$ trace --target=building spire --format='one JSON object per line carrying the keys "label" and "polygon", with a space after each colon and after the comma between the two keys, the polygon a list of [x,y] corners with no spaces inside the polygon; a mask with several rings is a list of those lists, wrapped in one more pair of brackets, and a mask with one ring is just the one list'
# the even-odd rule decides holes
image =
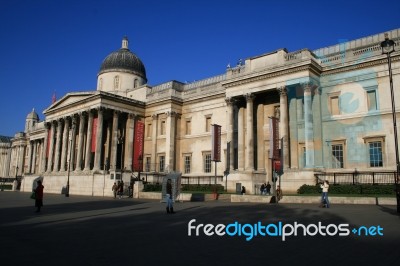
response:
{"label": "building spire", "polygon": [[122,42],[122,48],[124,49],[128,49],[128,37],[126,36],[124,36]]}

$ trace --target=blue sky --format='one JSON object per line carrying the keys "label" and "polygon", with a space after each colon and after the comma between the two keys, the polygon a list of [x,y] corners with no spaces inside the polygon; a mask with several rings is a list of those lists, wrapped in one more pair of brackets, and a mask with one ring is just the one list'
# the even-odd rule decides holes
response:
{"label": "blue sky", "polygon": [[69,92],[95,90],[98,70],[104,58],[111,52],[120,48],[122,37],[126,35],[129,39],[129,47],[145,64],[149,85],[155,85],[171,80],[194,81],[224,73],[227,63],[234,65],[239,60],[284,48],[292,51],[307,48],[312,50],[336,44],[345,39],[351,40],[395,29],[400,27],[400,1],[373,2],[369,1],[267,1],[257,0],[235,1],[230,0],[168,1],[156,0],[128,1],[116,0],[110,1],[58,0],[0,0],[0,83],[1,89],[0,120],[0,135],[11,136],[23,130],[26,116],[34,107],[43,121],[43,110],[49,106],[54,91],[58,99]]}

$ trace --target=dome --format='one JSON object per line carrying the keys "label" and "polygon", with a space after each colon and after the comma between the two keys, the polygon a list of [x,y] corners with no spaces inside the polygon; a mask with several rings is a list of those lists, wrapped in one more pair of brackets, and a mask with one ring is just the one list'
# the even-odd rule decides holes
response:
{"label": "dome", "polygon": [[146,73],[144,65],[138,57],[128,49],[128,41],[127,37],[124,37],[122,43],[122,48],[118,50],[111,53],[104,59],[100,68],[99,75],[104,73],[109,72],[119,71],[131,73],[141,77],[146,80]]}
{"label": "dome", "polygon": [[27,119],[30,119],[39,120],[39,116],[38,115],[35,111],[33,107],[33,110],[28,114]]}

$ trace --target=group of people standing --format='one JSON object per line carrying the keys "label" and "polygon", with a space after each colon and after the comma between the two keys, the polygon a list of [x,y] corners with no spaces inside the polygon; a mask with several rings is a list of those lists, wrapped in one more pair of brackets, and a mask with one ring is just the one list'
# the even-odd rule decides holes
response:
{"label": "group of people standing", "polygon": [[271,195],[271,184],[269,182],[268,180],[268,182],[261,185],[260,190],[260,194],[263,195]]}

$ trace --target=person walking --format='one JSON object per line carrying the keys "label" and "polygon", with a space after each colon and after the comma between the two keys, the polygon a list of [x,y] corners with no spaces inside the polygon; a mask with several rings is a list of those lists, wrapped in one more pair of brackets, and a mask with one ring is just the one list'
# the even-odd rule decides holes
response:
{"label": "person walking", "polygon": [[173,209],[173,200],[172,202],[173,193],[171,179],[168,179],[167,181],[166,188],[166,192],[167,204],[166,209],[167,213],[175,213]]}
{"label": "person walking", "polygon": [[114,199],[116,199],[118,188],[117,184],[114,182],[114,185],[112,186],[113,196],[114,194]]}
{"label": "person walking", "polygon": [[326,180],[319,186],[322,188],[322,192],[321,201],[320,207],[323,207],[330,208],[330,203],[328,197],[329,186],[329,182],[330,181]]}
{"label": "person walking", "polygon": [[278,202],[283,198],[283,194],[282,190],[278,184],[276,191],[277,197],[277,202]]}
{"label": "person walking", "polygon": [[37,208],[36,211],[37,213],[41,211],[41,207],[43,206],[43,194],[44,187],[41,180],[38,180],[37,182],[37,186],[35,190],[34,189],[35,195],[35,207]]}
{"label": "person walking", "polygon": [[124,187],[124,183],[121,181],[120,183],[119,181],[118,190],[119,199],[122,199],[123,191]]}

